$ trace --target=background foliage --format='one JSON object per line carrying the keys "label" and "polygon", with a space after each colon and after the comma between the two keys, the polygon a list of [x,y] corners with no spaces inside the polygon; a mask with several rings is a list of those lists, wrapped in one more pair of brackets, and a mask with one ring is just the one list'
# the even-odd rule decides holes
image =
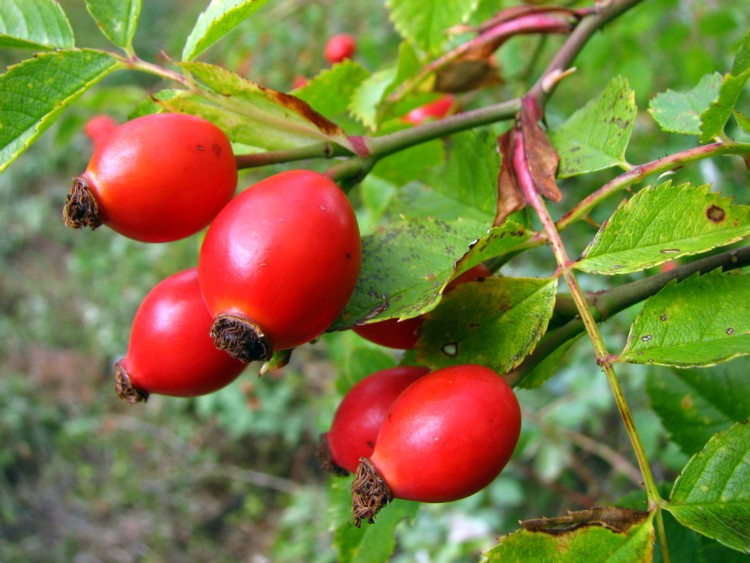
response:
{"label": "background foliage", "polygon": [[[370,537],[348,539],[346,504],[348,481],[327,478],[313,457],[318,434],[326,430],[341,394],[365,374],[397,363],[398,357],[343,330],[297,350],[289,367],[258,379],[252,368],[228,389],[194,401],[155,397],[136,409],[120,402],[112,391],[111,364],[126,348],[130,322],[141,299],[157,281],[196,262],[198,237],[167,245],[139,245],[103,228],[94,234],[67,231],[58,217],[71,177],[84,169],[91,149],[81,130],[88,116],[106,112],[123,121],[162,84],[142,73],[115,73],[91,90],[0,176],[0,261],[0,437],[0,560],[96,560],[335,561],[334,541],[351,560],[374,556],[368,549],[390,549],[376,526],[364,532]],[[393,504],[378,523],[390,535],[386,518],[394,519],[394,561],[473,561],[526,518],[615,503],[645,508],[637,467],[607,384],[594,363],[589,342],[574,342],[554,377],[535,389],[517,391],[525,414],[522,438],[511,465],[489,488],[463,501],[442,505]],[[609,108],[607,93],[626,86],[634,90],[632,138],[606,155],[612,161],[644,162],[693,146],[688,135],[666,135],[655,122],[679,102],[662,96],[692,91],[709,74],[728,71],[750,24],[750,16],[740,3],[703,0],[648,0],[592,38],[576,62],[577,74],[561,83],[546,110],[553,135],[564,136],[568,117],[594,100]],[[275,89],[289,91],[296,75],[313,76],[327,67],[321,54],[326,38],[338,30],[355,34],[360,44],[355,63],[342,66],[354,83],[366,73],[398,58],[399,40],[384,3],[279,0],[263,6],[229,35],[200,54],[200,58]],[[750,409],[736,389],[747,388],[748,359],[741,358],[719,367],[708,380],[705,371],[622,364],[618,370],[657,480],[669,483],[714,433],[747,416]],[[397,192],[395,187],[416,179],[428,184],[468,172],[450,163],[425,177],[425,163],[442,164],[443,144],[435,141],[387,159],[353,193],[364,233],[383,220],[406,215],[423,199],[419,181]],[[202,45],[185,42],[206,2],[183,0],[169,3],[145,2],[134,38],[126,32],[114,39],[126,46],[131,38],[141,58],[163,62],[198,53]],[[527,61],[547,61],[561,40],[518,37],[501,47],[496,58],[505,83],[465,96],[468,108],[521,95],[536,70]],[[672,185],[711,183],[737,204],[748,204],[747,172],[739,159],[710,159],[670,175]],[[740,560],[744,558],[667,519],[673,561]],[[317,90],[306,100],[353,134],[375,119],[367,99],[355,100],[355,119],[335,103],[344,93]],[[81,1],[60,1],[72,23],[78,47],[109,48]],[[550,207],[557,215],[614,176],[611,170],[576,176],[573,165],[563,182],[564,204]],[[547,249],[537,249],[504,266],[503,274],[527,278],[549,276],[556,264]],[[638,310],[633,307],[601,326],[610,348],[621,349]],[[579,222],[565,237],[572,255],[583,251],[597,230]],[[488,146],[504,125],[455,137],[456,145]],[[512,3],[483,0],[473,16],[477,21]],[[469,207],[468,220],[485,220],[493,205],[479,202]],[[0,59],[6,66],[26,57],[13,46],[0,50]],[[587,290],[607,289],[608,277],[580,277]],[[601,223],[619,204],[615,199],[596,208],[593,218]],[[690,407],[673,412],[667,392],[690,398]],[[283,167],[242,173],[241,187]],[[423,30],[414,41],[433,48],[433,35]],[[472,167],[471,174],[492,178],[497,170]],[[730,134],[746,141],[749,136],[731,124]],[[598,266],[590,248],[586,259],[595,272]],[[680,493],[690,499],[690,483],[682,482]],[[686,122],[681,131],[696,134],[695,123]],[[393,14],[397,25],[414,14]],[[433,200],[433,217],[446,210]],[[700,105],[700,88],[688,102]],[[635,272],[617,280],[639,279]]]}

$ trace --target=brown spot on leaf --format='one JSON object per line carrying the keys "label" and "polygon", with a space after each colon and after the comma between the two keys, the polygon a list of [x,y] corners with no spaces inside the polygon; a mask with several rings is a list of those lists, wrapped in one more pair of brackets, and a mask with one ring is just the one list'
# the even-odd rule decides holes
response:
{"label": "brown spot on leaf", "polygon": [[720,223],[726,219],[726,213],[723,208],[715,205],[711,205],[706,211],[706,215],[709,220],[715,223]]}

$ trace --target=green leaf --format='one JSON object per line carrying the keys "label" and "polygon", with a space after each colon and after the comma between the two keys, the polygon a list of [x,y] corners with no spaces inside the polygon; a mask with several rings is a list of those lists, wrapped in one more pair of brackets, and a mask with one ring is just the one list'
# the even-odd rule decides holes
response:
{"label": "green leaf", "polygon": [[515,367],[532,351],[545,332],[553,310],[557,283],[556,279],[532,279],[501,277],[492,277],[479,282],[470,282],[462,284],[445,296],[438,307],[430,312],[421,328],[417,358],[430,367],[435,369],[452,365],[470,363],[484,365],[503,375]]}
{"label": "green leaf", "polygon": [[654,296],[648,299],[641,312],[631,327],[626,346],[618,361],[689,367],[710,366],[740,356],[750,354],[750,275],[730,273],[722,274],[717,271],[702,276],[694,275],[679,283],[670,283]]}
{"label": "green leaf", "polygon": [[376,131],[380,123],[380,114],[379,110],[382,102],[389,88],[392,84],[396,75],[397,69],[393,67],[377,71],[360,83],[353,96],[349,106],[349,110],[364,126]]}
{"label": "green leaf", "polygon": [[349,147],[348,139],[339,127],[316,112],[300,99],[253,83],[221,67],[199,62],[191,62],[180,65],[204,85],[205,91],[183,92],[179,95],[159,102],[160,106],[172,111],[182,111],[203,116],[219,125],[233,141],[270,150],[292,148],[317,142],[330,141]]}
{"label": "green leaf", "polygon": [[128,52],[132,52],[132,43],[141,10],[141,0],[85,0],[89,12],[103,33],[112,43],[123,48]]}
{"label": "green leaf", "polygon": [[575,113],[564,123],[549,132],[550,140],[560,156],[558,177],[568,177],[616,166],[626,167],[625,152],[628,145],[635,121],[637,110],[634,93],[630,88],[625,77],[615,77],[600,95]]}
{"label": "green leaf", "polygon": [[119,66],[118,62],[106,53],[90,50],[62,50],[48,53],[43,53],[10,68],[0,78],[0,171],[4,170],[12,161],[38,138],[70,104],[93,85]]}
{"label": "green leaf", "polygon": [[4,0],[0,12],[0,48],[25,48],[45,50],[50,49],[62,49],[74,47],[74,36],[69,22],[61,6],[55,0]]}
{"label": "green leaf", "polygon": [[732,70],[724,76],[718,96],[701,115],[700,136],[700,141],[705,144],[721,134],[737,103],[746,83],[750,77],[750,32],[749,30],[736,56]]}
{"label": "green leaf", "polygon": [[390,15],[395,27],[402,36],[418,47],[432,54],[438,54],[448,38],[448,29],[458,24],[465,23],[479,4],[479,0],[388,0],[386,4],[390,11]]}
{"label": "green leaf", "polygon": [[744,132],[750,134],[750,118],[739,112],[735,110],[734,115],[738,125]]}
{"label": "green leaf", "polygon": [[727,430],[714,436],[701,452],[692,457],[675,483],[669,503],[665,506],[680,523],[731,548],[750,554],[750,457],[750,425],[746,422],[733,425]]}
{"label": "green leaf", "polygon": [[577,526],[573,525],[566,530],[555,530],[554,532],[521,530],[503,537],[495,548],[486,553],[486,562],[491,563],[538,561],[561,563],[577,563],[583,561],[614,563],[628,563],[638,561],[651,561],[653,554],[653,545],[655,537],[651,515],[642,521],[623,529],[612,529],[601,524],[593,524]]}
{"label": "green leaf", "polygon": [[368,563],[378,561],[388,561],[395,548],[395,529],[401,521],[415,518],[420,507],[419,503],[396,499],[380,511],[375,524],[364,524],[359,528],[354,527],[351,511],[351,478],[332,478],[329,489],[331,499],[329,503],[328,518],[334,531],[334,544],[338,553],[338,560],[342,563]]}
{"label": "green leaf", "polygon": [[497,206],[497,191],[500,157],[497,148],[497,136],[489,129],[483,128],[455,135],[451,139],[450,150],[446,164],[438,169],[429,182],[435,190],[463,205],[476,209],[493,217]]}
{"label": "green leaf", "polygon": [[742,357],[709,369],[654,369],[647,380],[647,389],[652,407],[659,416],[664,427],[685,453],[691,455],[699,451],[714,434],[729,427],[732,423],[744,420],[750,415],[750,358]]}
{"label": "green leaf", "polygon": [[373,234],[363,237],[363,262],[358,282],[353,295],[341,316],[331,329],[336,330],[351,328],[357,322],[367,319],[410,318],[422,314],[435,306],[442,291],[455,273],[457,266],[463,271],[480,261],[509,252],[516,246],[526,241],[530,235],[521,226],[513,224],[489,230],[485,223],[462,219],[448,222],[426,217],[398,221],[378,226]]}
{"label": "green leaf", "polygon": [[674,185],[668,181],[656,187],[650,186],[643,189],[629,200],[625,200],[600,230],[584,252],[576,267],[585,272],[610,275],[636,272],[683,256],[695,254],[738,241],[750,233],[750,206],[732,205],[731,200],[711,191],[709,185],[695,187],[690,184]]}
{"label": "green leaf", "polygon": [[[565,356],[570,349],[577,341],[581,335],[566,341],[555,349],[521,379],[515,387],[526,389],[531,389],[538,388],[559,371],[563,363]],[[547,334],[548,337],[552,332],[551,330]]]}
{"label": "green leaf", "polygon": [[[350,59],[348,59],[323,71],[308,82],[305,86],[294,91],[294,96],[306,102],[317,111],[331,119],[348,112],[348,107],[357,89],[370,74],[364,67]],[[330,95],[334,91],[337,95]]]}
{"label": "green leaf", "polygon": [[205,11],[200,14],[194,27],[187,39],[182,52],[182,60],[188,61],[193,59],[224,36],[266,3],[269,0],[212,0]]}
{"label": "green leaf", "polygon": [[677,92],[669,90],[656,96],[651,100],[649,111],[664,131],[694,135],[700,135],[701,115],[710,105],[719,93],[722,80],[721,74],[715,73],[703,77],[697,86],[688,92]]}
{"label": "green leaf", "polygon": [[449,196],[444,195],[428,186],[415,182],[413,182],[399,189],[387,208],[388,215],[395,218],[431,217],[447,221],[451,221],[461,217],[477,221],[492,222],[492,217],[468,205],[463,204]]}

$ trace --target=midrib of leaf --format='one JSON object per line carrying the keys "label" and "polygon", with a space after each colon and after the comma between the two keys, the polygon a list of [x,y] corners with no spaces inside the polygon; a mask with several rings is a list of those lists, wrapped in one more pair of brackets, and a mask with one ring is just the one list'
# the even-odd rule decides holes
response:
{"label": "midrib of leaf", "polygon": [[[740,227],[713,231],[697,236],[679,239],[672,239],[656,244],[652,244],[641,246],[636,242],[633,247],[625,249],[605,252],[584,257],[580,262],[592,261],[608,257],[614,257],[631,254],[636,254],[642,250],[647,250],[651,251],[654,249],[664,250],[665,245],[670,245],[686,244],[692,242],[698,242],[713,235],[724,235],[738,232],[733,238],[721,243],[722,245],[726,244],[730,244],[741,239],[748,233],[750,233],[750,224]],[[705,251],[706,249],[697,249],[699,250],[680,251],[680,254],[693,254]],[[676,252],[672,253],[662,253],[666,260],[671,259],[668,257],[679,254]],[[645,233],[639,240],[645,238]]]}
{"label": "midrib of leaf", "polygon": [[[256,107],[251,100],[245,100],[249,103],[232,103],[226,96],[205,90],[196,90],[192,92],[202,98],[210,100],[214,105],[231,113],[254,121],[268,125],[286,134],[328,141],[333,139],[316,127],[305,127],[303,123],[296,121],[287,121],[270,112],[266,112]],[[290,110],[293,115],[300,117],[297,113]],[[265,98],[265,102],[273,103]]]}

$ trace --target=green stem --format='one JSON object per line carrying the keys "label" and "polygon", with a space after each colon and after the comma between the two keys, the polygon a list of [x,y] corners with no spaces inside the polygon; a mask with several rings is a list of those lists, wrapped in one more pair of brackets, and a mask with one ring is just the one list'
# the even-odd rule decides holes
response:
{"label": "green stem", "polygon": [[322,142],[284,150],[271,151],[238,155],[236,155],[236,160],[238,169],[245,169],[303,160],[320,158],[329,159],[339,156],[343,156],[352,155],[349,150],[340,145],[332,143]]}
{"label": "green stem", "polygon": [[166,80],[176,82],[192,91],[193,87],[189,80],[182,74],[177,72],[141,59],[136,56],[128,58],[121,58],[123,65],[127,68],[144,72],[158,76]]}
{"label": "green stem", "polygon": [[590,211],[604,200],[613,194],[630,186],[649,176],[673,170],[687,164],[710,157],[728,155],[750,155],[750,143],[727,142],[719,142],[692,148],[634,167],[608,182],[585,198],[555,223],[558,231],[564,230],[574,222],[587,216]]}
{"label": "green stem", "polygon": [[382,136],[369,138],[363,137],[363,141],[371,157],[378,159],[413,146],[456,133],[514,118],[521,107],[520,98],[493,105],[460,113],[435,121]]}
{"label": "green stem", "polygon": [[527,201],[535,211],[544,228],[549,240],[561,274],[567,283],[581,319],[595,350],[597,363],[605,373],[621,417],[624,423],[643,477],[649,502],[649,509],[658,508],[662,501],[641,440],[625,397],[596,321],[589,307],[585,296],[577,281],[574,273],[570,267],[571,263],[558,232],[555,227],[554,222],[536,189],[526,161],[523,136],[519,136],[513,149],[514,169]]}
{"label": "green stem", "polygon": [[[680,281],[697,273],[703,274],[720,268],[724,271],[750,266],[750,245],[701,259],[679,267],[671,271],[658,274],[601,292],[586,294],[587,305],[597,323],[603,322],[625,309],[654,295],[671,281],[675,280]],[[585,332],[585,327],[579,317],[576,303],[571,295],[557,295],[552,324],[557,325],[548,331],[531,354],[505,378],[511,385],[517,385],[547,357],[556,349]]]}

